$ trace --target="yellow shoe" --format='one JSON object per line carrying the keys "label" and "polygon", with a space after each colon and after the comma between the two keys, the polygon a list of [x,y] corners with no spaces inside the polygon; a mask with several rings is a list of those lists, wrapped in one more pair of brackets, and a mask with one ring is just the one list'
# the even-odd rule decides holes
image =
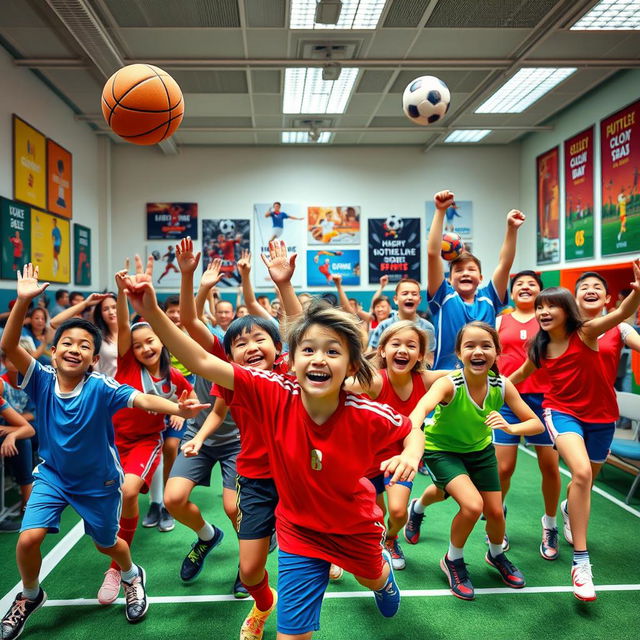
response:
{"label": "yellow shoe", "polygon": [[249,614],[245,619],[241,628],[240,635],[240,640],[262,640],[263,636],[265,623],[270,615],[275,609],[277,602],[277,592],[271,587],[271,591],[273,595],[273,603],[270,609],[266,611],[260,611],[254,604]]}

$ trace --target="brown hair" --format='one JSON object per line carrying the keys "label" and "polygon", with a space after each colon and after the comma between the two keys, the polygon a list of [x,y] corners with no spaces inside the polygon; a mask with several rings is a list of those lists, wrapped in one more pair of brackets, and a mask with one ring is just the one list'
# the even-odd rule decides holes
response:
{"label": "brown hair", "polygon": [[413,322],[409,320],[402,320],[394,323],[385,330],[381,335],[377,350],[377,356],[374,363],[378,369],[382,369],[387,368],[386,360],[382,355],[382,351],[390,340],[399,333],[406,330],[411,330],[415,332],[418,337],[419,353],[420,355],[418,360],[412,369],[412,372],[418,372],[424,370],[424,359],[427,353],[429,340],[426,332]]}
{"label": "brown hair", "polygon": [[408,283],[417,285],[419,292],[421,288],[421,284],[417,280],[409,278],[404,278],[398,282],[395,288],[395,293],[397,294],[400,286]]}
{"label": "brown hair", "polygon": [[[462,342],[465,331],[469,328],[478,328],[483,330],[490,334],[495,347],[497,356],[501,355],[501,346],[498,332],[493,326],[487,323],[479,321],[472,321],[474,322],[467,323],[457,334],[455,345],[455,353],[460,354]],[[496,359],[491,368],[494,373],[499,374],[499,371]]]}
{"label": "brown hair", "polygon": [[462,265],[470,261],[474,262],[478,267],[480,273],[482,273],[481,262],[476,256],[469,252],[464,251],[461,255],[450,262],[450,272],[453,272],[454,268],[458,265]]}

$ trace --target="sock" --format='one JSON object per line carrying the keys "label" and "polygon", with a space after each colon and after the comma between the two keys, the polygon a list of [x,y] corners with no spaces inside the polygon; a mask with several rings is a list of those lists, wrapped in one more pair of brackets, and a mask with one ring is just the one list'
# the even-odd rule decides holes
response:
{"label": "sock", "polygon": [[121,570],[121,579],[125,582],[130,583],[139,575],[139,571],[137,565],[132,563],[130,570],[126,572]]}
{"label": "sock", "polygon": [[455,546],[450,541],[449,548],[447,554],[447,558],[451,561],[460,560],[458,559],[463,559],[463,548],[459,548]]}
{"label": "sock", "polygon": [[[138,523],[138,516],[135,516],[131,518],[120,517],[118,537],[126,541],[130,548]],[[112,561],[110,568],[120,569],[119,565],[113,560]]]}
{"label": "sock", "polygon": [[160,462],[154,473],[149,490],[150,501],[162,505],[163,503],[163,460],[161,456]]}
{"label": "sock", "polygon": [[31,601],[36,600],[40,592],[40,586],[39,582],[36,582],[36,586],[32,588],[28,588],[23,585],[22,593],[23,597],[24,597]]}
{"label": "sock", "polygon": [[544,528],[549,529],[556,529],[557,527],[557,518],[554,516],[550,516],[546,514],[544,514],[542,520]]}
{"label": "sock", "polygon": [[425,507],[422,503],[420,499],[417,499],[413,504],[413,511],[418,514],[423,514],[425,509]]}
{"label": "sock", "polygon": [[490,541],[489,542],[489,551],[490,555],[494,558],[503,553],[504,553],[502,546],[502,543],[496,544],[495,544]]}
{"label": "sock", "polygon": [[206,542],[212,540],[215,534],[215,528],[209,523],[205,521],[204,525],[201,529],[197,531],[198,538],[201,540]]}
{"label": "sock", "polygon": [[584,563],[589,563],[590,560],[588,550],[574,550],[573,555],[573,566]]}
{"label": "sock", "polygon": [[248,585],[244,583],[243,584],[251,596],[254,598],[256,606],[262,612],[269,610],[273,605],[274,602],[273,593],[269,587],[268,574],[265,569],[265,575],[262,581],[256,585]]}

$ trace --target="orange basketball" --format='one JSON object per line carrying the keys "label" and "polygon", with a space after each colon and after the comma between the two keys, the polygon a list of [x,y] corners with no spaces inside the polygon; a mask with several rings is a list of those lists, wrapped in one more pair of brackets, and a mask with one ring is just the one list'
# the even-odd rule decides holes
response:
{"label": "orange basketball", "polygon": [[181,123],[184,112],[184,100],[179,86],[168,73],[157,67],[147,64],[132,64],[122,68],[112,75],[104,86],[101,103],[103,115],[110,128],[118,135],[129,142],[140,145],[153,145],[171,136]]}

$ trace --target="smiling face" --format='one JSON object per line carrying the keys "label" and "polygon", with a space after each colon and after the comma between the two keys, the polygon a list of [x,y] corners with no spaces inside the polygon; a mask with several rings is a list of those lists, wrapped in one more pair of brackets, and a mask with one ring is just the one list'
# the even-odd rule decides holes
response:
{"label": "smiling face", "polygon": [[389,370],[399,374],[411,372],[418,361],[425,356],[420,350],[420,340],[418,335],[414,329],[405,329],[394,334],[384,345],[380,350],[380,356],[384,359]]}
{"label": "smiling face", "polygon": [[521,310],[533,310],[536,298],[540,291],[540,286],[534,277],[524,275],[518,278],[514,281],[511,292],[512,298],[517,308]]}
{"label": "smiling face", "polygon": [[374,314],[378,322],[381,322],[387,318],[388,318],[391,312],[391,306],[387,300],[382,300],[377,302],[373,308]]}
{"label": "smiling face", "polygon": [[575,298],[581,314],[592,316],[599,315],[610,301],[610,297],[607,293],[604,283],[598,278],[594,277],[588,277],[580,282],[576,291]]}
{"label": "smiling face", "polygon": [[86,330],[76,327],[64,331],[60,337],[56,345],[51,348],[52,356],[52,361],[59,374],[67,377],[74,378],[81,377],[87,372],[89,368],[97,363],[98,359],[98,355],[94,355],[94,343],[93,336]]}
{"label": "smiling face", "polygon": [[271,370],[277,355],[277,349],[271,336],[263,329],[256,325],[239,335],[234,339],[231,345],[231,355],[234,362],[241,365],[264,370]]}
{"label": "smiling face", "polygon": [[546,300],[539,304],[536,304],[535,313],[536,317],[541,329],[549,332],[566,326],[567,314],[563,308],[550,301]]}
{"label": "smiling face", "polygon": [[215,310],[215,316],[217,324],[225,331],[231,322],[232,322],[234,313],[233,309],[233,305],[229,302],[225,301],[221,301],[216,304]]}
{"label": "smiling face", "polygon": [[116,300],[110,297],[103,299],[101,306],[101,311],[102,318],[107,326],[111,328],[117,327],[117,307]]}
{"label": "smiling face", "polygon": [[163,346],[158,337],[150,327],[142,326],[132,331],[131,336],[133,354],[137,361],[148,369],[155,369],[158,365],[160,361]]}
{"label": "smiling face", "polygon": [[35,309],[32,314],[30,320],[32,329],[34,333],[39,335],[45,330],[46,324],[46,315],[43,309]]}
{"label": "smiling face", "polygon": [[450,279],[451,283],[456,292],[463,298],[468,298],[473,297],[482,279],[482,277],[479,266],[472,260],[468,260],[456,264],[451,268]]}
{"label": "smiling face", "polygon": [[399,284],[394,300],[398,307],[399,312],[404,315],[410,316],[416,313],[419,304],[421,300],[420,290],[419,286],[411,282]]}
{"label": "smiling face", "polygon": [[165,312],[168,318],[175,324],[179,326],[180,324],[180,309],[179,305],[169,305]]}
{"label": "smiling face", "polygon": [[493,336],[486,330],[480,327],[470,326],[463,330],[462,338],[460,342],[460,346],[457,354],[464,366],[465,373],[473,375],[487,375],[494,363],[498,355],[496,346]]}

